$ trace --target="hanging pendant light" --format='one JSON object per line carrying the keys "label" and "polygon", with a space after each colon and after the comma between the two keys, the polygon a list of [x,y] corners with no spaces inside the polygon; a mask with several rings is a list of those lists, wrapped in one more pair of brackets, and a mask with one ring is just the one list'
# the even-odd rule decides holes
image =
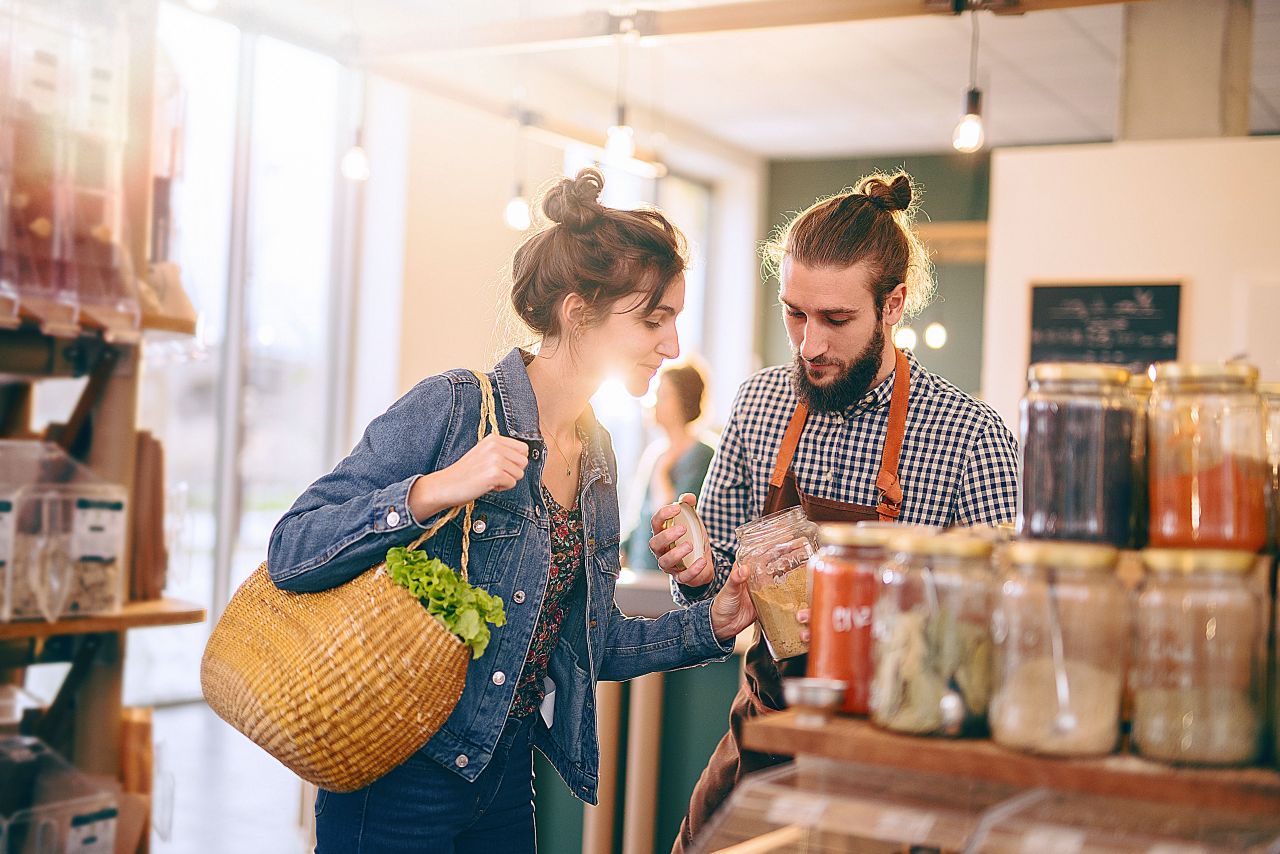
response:
{"label": "hanging pendant light", "polygon": [[363,182],[369,180],[371,169],[370,159],[362,143],[362,127],[357,129],[354,143],[343,155],[340,166],[343,176],[349,180],[356,182]]}
{"label": "hanging pendant light", "polygon": [[985,131],[982,118],[982,92],[977,86],[977,62],[979,42],[979,32],[976,11],[970,11],[972,30],[969,84],[965,100],[965,112],[953,131],[952,145],[959,152],[972,153],[981,149],[985,143]]}
{"label": "hanging pendant light", "polygon": [[531,205],[524,193],[522,182],[517,181],[514,187],[513,194],[507,203],[504,212],[504,220],[507,226],[516,231],[522,232],[528,230],[532,223]]}
{"label": "hanging pendant light", "polygon": [[635,151],[634,129],[628,124],[625,94],[627,40],[625,36],[618,39],[618,68],[615,107],[615,122],[606,132],[605,156],[608,163],[614,165],[625,163],[634,157]]}

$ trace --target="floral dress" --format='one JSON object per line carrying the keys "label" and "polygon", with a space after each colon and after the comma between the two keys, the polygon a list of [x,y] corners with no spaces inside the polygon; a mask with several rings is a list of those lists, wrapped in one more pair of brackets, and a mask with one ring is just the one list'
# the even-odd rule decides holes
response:
{"label": "floral dress", "polygon": [[557,502],[544,485],[542,494],[550,515],[550,542],[551,558],[547,588],[512,707],[511,717],[525,717],[538,709],[544,697],[543,681],[547,671],[549,658],[557,643],[574,586],[582,576],[584,555],[582,515],[579,505],[567,510]]}

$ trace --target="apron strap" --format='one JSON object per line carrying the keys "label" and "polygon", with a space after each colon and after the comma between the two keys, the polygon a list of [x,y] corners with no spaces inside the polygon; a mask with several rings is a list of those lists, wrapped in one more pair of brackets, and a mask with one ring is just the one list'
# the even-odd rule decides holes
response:
{"label": "apron strap", "polygon": [[881,466],[877,476],[876,485],[880,493],[880,499],[876,509],[882,521],[895,521],[899,514],[903,497],[897,473],[904,438],[910,386],[909,363],[902,351],[895,348],[895,372],[885,441],[882,451]]}
{"label": "apron strap", "polygon": [[790,422],[784,436],[775,461],[775,467],[770,482],[771,486],[776,490],[782,488],[787,473],[790,467],[808,416],[808,410],[803,402],[798,402]]}

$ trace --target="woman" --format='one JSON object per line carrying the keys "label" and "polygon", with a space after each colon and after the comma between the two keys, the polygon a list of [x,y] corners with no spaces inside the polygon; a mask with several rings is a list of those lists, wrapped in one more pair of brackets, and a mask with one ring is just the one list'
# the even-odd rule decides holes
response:
{"label": "woman", "polygon": [[663,368],[660,376],[653,413],[654,420],[665,436],[647,450],[639,468],[644,488],[636,524],[627,541],[627,566],[633,569],[659,569],[658,564],[649,545],[649,521],[658,508],[673,503],[683,493],[698,494],[714,455],[714,448],[697,437],[696,425],[702,414],[706,383],[703,373],[694,363]]}
{"label": "woman", "polygon": [[[482,395],[474,374],[459,370],[427,378],[370,424],[355,451],[303,494],[272,532],[268,562],[275,584],[289,591],[314,591],[342,584],[382,559],[388,548],[403,545],[449,508],[476,500],[470,536],[470,580],[506,602],[507,624],[494,630],[486,654],[470,663],[463,696],[442,728],[414,757],[363,790],[344,794],[320,791],[316,803],[318,852],[533,852],[532,745],[544,753],[578,798],[595,804],[598,758],[593,684],[727,658],[735,636],[755,618],[740,577],[711,602],[653,620],[623,617],[612,601],[620,566],[616,466],[609,438],[593,416],[587,401],[607,376],[620,375],[633,394],[642,394],[660,365],[680,351],[674,323],[685,299],[683,237],[659,212],[604,209],[597,201],[604,179],[592,168],[554,186],[542,203],[553,224],[528,238],[514,254],[512,301],[517,314],[542,339],[535,355],[514,349],[491,373],[501,433],[474,443]],[[456,568],[461,560],[460,516],[424,545],[424,551]]]}

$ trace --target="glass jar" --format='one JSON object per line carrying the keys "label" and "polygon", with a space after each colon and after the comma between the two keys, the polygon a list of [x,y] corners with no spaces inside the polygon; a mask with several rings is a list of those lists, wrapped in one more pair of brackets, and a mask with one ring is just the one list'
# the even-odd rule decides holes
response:
{"label": "glass jar", "polygon": [[1262,402],[1256,390],[1257,368],[1241,363],[1207,365],[1166,362],[1154,366],[1155,383],[1149,410],[1148,447],[1150,520],[1149,544],[1161,548],[1201,548],[1257,551],[1265,545],[1267,536],[1266,495],[1268,480]]}
{"label": "glass jar", "polygon": [[1145,372],[1131,375],[1128,388],[1135,412],[1135,419],[1132,462],[1133,475],[1131,529],[1131,548],[1140,549],[1147,545],[1149,508],[1148,499],[1148,468],[1147,457],[1148,411],[1154,383],[1149,374]]}
{"label": "glass jar", "polygon": [[1139,596],[1137,607],[1136,657],[1130,677],[1134,703],[1132,737],[1136,752],[1153,759],[1174,763],[1213,765],[1243,765],[1257,758],[1261,729],[1262,664],[1265,659],[1265,622],[1263,597],[1249,576],[1257,558],[1249,551],[1146,549],[1142,558],[1151,574]]}
{"label": "glass jar", "polygon": [[1134,423],[1136,415],[1132,397],[1127,393],[1129,371],[1115,366],[1073,363],[1042,363],[1031,366],[1028,373],[1028,390],[1021,403],[1021,455],[1022,485],[1018,519],[1018,533],[1027,538],[1100,542],[1124,548],[1131,540]]}
{"label": "glass jar", "polygon": [[747,568],[747,585],[764,638],[774,659],[781,660],[806,653],[809,646],[802,638],[796,611],[809,606],[809,591],[807,563],[816,550],[817,525],[809,521],[801,508],[796,507],[768,515],[739,527],[736,531],[738,540],[737,561]]}
{"label": "glass jar", "polygon": [[882,569],[877,600],[873,610],[873,647],[874,669],[869,702],[872,721],[888,729],[919,734],[958,735],[982,729],[990,696],[992,647],[989,629],[994,582],[990,566],[991,541],[958,531],[938,534],[907,532],[891,538],[887,549],[892,555]]}
{"label": "glass jar", "polygon": [[1129,624],[1126,593],[1114,574],[1118,553],[1115,548],[1099,544],[1022,541],[1010,545],[1007,554],[1010,567],[1000,591],[992,620],[992,634],[995,647],[994,688],[989,718],[993,739],[1004,746],[1033,753],[1068,756],[1106,754],[1114,750],[1118,738]]}
{"label": "glass jar", "polygon": [[873,667],[872,648],[872,612],[877,596],[879,574],[886,555],[885,544],[901,528],[894,523],[846,524],[831,523],[819,525],[819,550],[809,561],[812,584],[811,637],[807,676],[843,681],[846,685],[841,712],[866,715]]}
{"label": "glass jar", "polygon": [[1269,488],[1269,543],[1274,552],[1280,540],[1280,383],[1275,382],[1259,383],[1258,389],[1264,405],[1265,421],[1265,438],[1270,475]]}

